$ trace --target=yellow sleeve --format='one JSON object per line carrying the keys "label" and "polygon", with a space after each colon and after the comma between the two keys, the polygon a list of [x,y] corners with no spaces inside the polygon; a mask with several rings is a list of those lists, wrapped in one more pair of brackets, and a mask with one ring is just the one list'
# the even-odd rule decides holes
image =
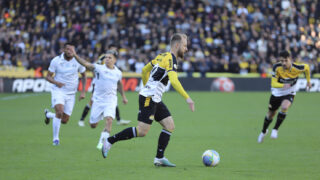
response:
{"label": "yellow sleeve", "polygon": [[305,72],[304,70],[306,78],[308,83],[310,83],[310,69],[308,64],[305,64]]}
{"label": "yellow sleeve", "polygon": [[189,96],[184,89],[178,79],[177,73],[174,71],[169,71],[168,74],[169,79],[173,88],[181,95],[186,99],[190,97]]}
{"label": "yellow sleeve", "polygon": [[279,64],[275,64],[273,67],[272,73],[271,86],[271,87],[276,88],[283,88],[284,86],[284,84],[283,83],[279,83],[278,80],[277,66],[278,68],[279,66]]}
{"label": "yellow sleeve", "polygon": [[153,67],[151,62],[149,63],[143,67],[142,72],[142,77],[143,85],[146,85],[147,82],[150,74],[150,70],[151,71]]}
{"label": "yellow sleeve", "polygon": [[272,77],[271,82],[271,87],[276,88],[283,88],[284,86],[284,84],[278,82],[276,77]]}

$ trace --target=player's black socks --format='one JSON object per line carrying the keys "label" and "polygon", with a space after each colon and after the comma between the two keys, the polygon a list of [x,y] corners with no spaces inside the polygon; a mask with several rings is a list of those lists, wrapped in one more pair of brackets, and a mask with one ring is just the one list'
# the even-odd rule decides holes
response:
{"label": "player's black socks", "polygon": [[108,138],[108,142],[111,144],[113,144],[118,141],[132,139],[130,138],[137,137],[137,132],[136,127],[130,127],[128,128],[127,128],[120,132],[116,134],[115,135]]}
{"label": "player's black socks", "polygon": [[89,104],[87,104],[84,109],[80,120],[83,121],[84,121],[84,120],[88,113],[90,109],[90,108]]}
{"label": "player's black socks", "polygon": [[158,142],[157,154],[156,157],[159,158],[163,158],[164,156],[164,152],[167,146],[170,139],[171,134],[172,133],[166,130],[164,128],[160,134]]}
{"label": "player's black socks", "polygon": [[267,130],[269,126],[272,121],[272,119],[268,119],[267,116],[266,116],[264,120],[264,122],[262,132],[265,133],[266,133],[266,129]]}
{"label": "player's black socks", "polygon": [[120,121],[120,114],[118,106],[116,106],[116,117],[117,121]]}
{"label": "player's black socks", "polygon": [[277,118],[276,125],[275,123],[274,129],[278,130],[278,129],[282,123],[286,116],[286,113],[282,112],[279,112]]}

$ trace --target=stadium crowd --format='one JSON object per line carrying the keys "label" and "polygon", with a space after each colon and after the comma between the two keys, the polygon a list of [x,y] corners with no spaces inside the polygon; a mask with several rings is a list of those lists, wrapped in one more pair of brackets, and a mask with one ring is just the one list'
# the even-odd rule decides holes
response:
{"label": "stadium crowd", "polygon": [[57,55],[65,42],[75,42],[80,55],[93,61],[102,53],[106,51],[110,44],[116,44],[119,48],[119,57],[116,65],[126,72],[135,72],[140,73],[143,66],[157,54],[168,50],[169,37],[175,32],[183,32],[189,35],[189,50],[183,62],[179,64],[179,70],[191,75],[192,72],[200,72],[204,76],[206,72],[226,72],[246,74],[252,72],[267,73],[275,62],[279,51],[285,49],[289,50],[297,62],[309,63],[312,73],[320,73],[320,2],[312,0],[141,0],[137,1],[123,0],[88,0],[84,1],[70,0],[12,0],[8,1],[0,1],[0,66],[13,67],[38,68],[47,69],[52,58]]}

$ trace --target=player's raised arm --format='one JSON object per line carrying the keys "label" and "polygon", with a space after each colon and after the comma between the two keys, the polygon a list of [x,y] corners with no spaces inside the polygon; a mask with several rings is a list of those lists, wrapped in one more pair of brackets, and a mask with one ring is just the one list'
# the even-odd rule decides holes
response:
{"label": "player's raised arm", "polygon": [[81,100],[85,98],[86,81],[87,77],[86,79],[86,73],[84,72],[82,73],[81,74],[82,88],[81,95],[80,93],[79,100]]}
{"label": "player's raised arm", "polygon": [[169,79],[173,88],[181,95],[185,98],[187,103],[188,103],[190,108],[193,113],[194,109],[194,103],[182,86],[179,80],[178,79],[177,73],[174,71],[169,71],[168,74]]}
{"label": "player's raised arm", "polygon": [[82,58],[77,55],[74,47],[71,48],[71,49],[73,57],[75,57],[75,58],[79,63],[87,68],[92,71],[94,69],[94,65],[91,63]]}

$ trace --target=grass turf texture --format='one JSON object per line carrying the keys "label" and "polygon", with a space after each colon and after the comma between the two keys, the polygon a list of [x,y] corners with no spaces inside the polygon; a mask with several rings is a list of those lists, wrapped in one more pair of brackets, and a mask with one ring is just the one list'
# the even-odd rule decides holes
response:
{"label": "grass turf texture", "polygon": [[[89,128],[87,116],[86,121],[86,127],[82,128],[77,125],[83,108],[90,98],[89,93],[84,101],[76,102],[73,113],[67,125],[61,125],[60,135],[61,145],[57,147],[52,146],[52,122],[47,127],[44,123],[44,116],[43,109],[50,106],[51,100],[49,93],[33,94],[0,94],[0,179],[69,179],[197,179],[320,179],[320,143],[319,139],[320,115],[319,107],[320,97],[318,93],[298,93],[286,119],[279,130],[279,138],[275,140],[270,139],[270,131],[276,120],[270,125],[269,132],[263,144],[257,144],[257,137],[261,130],[264,117],[266,113],[270,93],[226,93],[194,92],[190,93],[196,105],[196,111],[192,113],[183,99],[175,92],[165,93],[163,99],[174,117],[176,127],[165,154],[168,159],[178,166],[174,168],[156,168],[153,164],[158,138],[161,128],[158,123],[153,123],[151,129],[146,137],[117,143],[112,148],[107,159],[103,159],[100,152],[95,148],[103,126],[102,121],[96,129]],[[137,122],[138,102],[138,93],[126,93],[130,103],[125,106],[120,103],[120,111],[123,119],[129,119],[133,121],[130,126],[136,126]],[[201,155],[206,149],[213,149],[220,153],[221,160],[217,168],[206,167],[202,164]],[[113,125],[112,134],[120,131],[128,126],[117,126],[115,122]]]}

